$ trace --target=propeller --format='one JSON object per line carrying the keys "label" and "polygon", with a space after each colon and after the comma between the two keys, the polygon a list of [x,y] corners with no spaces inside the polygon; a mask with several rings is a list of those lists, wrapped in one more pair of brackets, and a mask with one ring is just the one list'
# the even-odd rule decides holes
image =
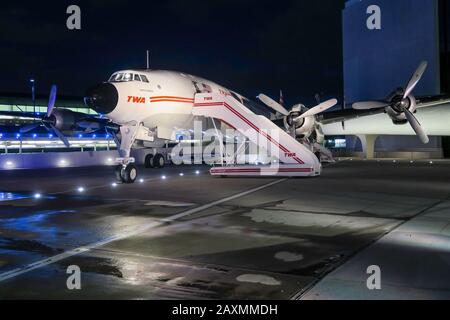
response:
{"label": "propeller", "polygon": [[422,142],[426,145],[429,141],[429,138],[420,123],[414,115],[409,109],[410,104],[410,95],[420,81],[427,68],[428,64],[426,61],[422,61],[407,84],[405,89],[403,89],[388,101],[370,101],[354,103],[352,107],[356,110],[366,110],[386,108],[390,107],[397,112],[403,113],[414,131]]}
{"label": "propeller", "polygon": [[20,131],[22,133],[26,133],[31,131],[37,128],[42,125],[48,130],[52,130],[61,140],[65,145],[66,147],[70,147],[70,144],[68,140],[60,130],[54,126],[53,122],[51,118],[55,108],[56,97],[57,93],[57,85],[52,85],[49,98],[46,115],[42,118],[39,118],[39,122],[33,123],[21,128]]}
{"label": "propeller", "polygon": [[429,138],[423,129],[421,125],[415,116],[409,110],[405,108],[405,115],[408,120],[408,121],[415,132],[419,138],[422,142],[422,143],[427,144],[429,143]]}
{"label": "propeller", "polygon": [[405,99],[409,96],[421,79],[428,65],[427,61],[423,61],[419,66],[415,73],[414,73],[407,86],[406,87],[403,99]]}
{"label": "propeller", "polygon": [[259,99],[259,100],[269,107],[285,116],[287,116],[291,113],[289,111],[285,109],[282,105],[275,101],[271,98],[263,94],[261,94],[256,97]]}
{"label": "propeller", "polygon": [[310,116],[314,116],[327,110],[334,106],[338,103],[337,99],[333,99],[326,101],[310,109],[306,112],[304,113],[300,116],[294,119],[295,122]]}
{"label": "propeller", "polygon": [[23,134],[32,131],[42,125],[42,123],[40,122],[36,122],[38,123],[35,123],[25,126],[21,128],[20,128],[19,132]]}
{"label": "propeller", "polygon": [[49,118],[51,115],[54,109],[56,100],[57,91],[57,87],[56,85],[52,85],[50,93],[48,105],[47,110],[47,117]]}

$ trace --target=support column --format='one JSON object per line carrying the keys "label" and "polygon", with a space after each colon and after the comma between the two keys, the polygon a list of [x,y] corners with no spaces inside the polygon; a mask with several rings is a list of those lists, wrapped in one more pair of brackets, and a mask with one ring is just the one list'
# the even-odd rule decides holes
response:
{"label": "support column", "polygon": [[360,135],[356,136],[360,139],[362,145],[362,149],[364,154],[365,159],[374,159],[375,157],[375,144],[376,140],[378,137],[378,135]]}

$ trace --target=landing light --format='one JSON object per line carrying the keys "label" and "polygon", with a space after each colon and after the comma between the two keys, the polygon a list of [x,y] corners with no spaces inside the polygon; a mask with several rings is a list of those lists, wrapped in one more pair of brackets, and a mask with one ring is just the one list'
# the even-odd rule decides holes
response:
{"label": "landing light", "polygon": [[111,186],[114,188],[118,186],[118,184],[114,182],[114,184],[113,182]]}
{"label": "landing light", "polygon": [[140,184],[141,183],[144,183],[144,179],[140,178],[142,179],[139,179]]}
{"label": "landing light", "polygon": [[184,175],[184,173],[180,173],[179,176],[183,177]]}
{"label": "landing light", "polygon": [[197,175],[201,174],[200,173],[200,171],[198,170],[194,173]]}
{"label": "landing light", "polygon": [[35,194],[34,195],[35,200],[36,199],[40,199],[41,198],[41,194],[37,193]]}
{"label": "landing light", "polygon": [[76,190],[80,193],[83,193],[85,191],[84,187],[80,187]]}
{"label": "landing light", "polygon": [[161,178],[162,180],[166,180],[167,178],[164,174]]}

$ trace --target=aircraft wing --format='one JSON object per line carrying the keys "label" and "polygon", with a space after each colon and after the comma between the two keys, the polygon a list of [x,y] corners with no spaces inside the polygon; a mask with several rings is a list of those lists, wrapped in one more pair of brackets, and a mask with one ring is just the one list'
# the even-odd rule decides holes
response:
{"label": "aircraft wing", "polygon": [[12,111],[0,111],[0,116],[4,116],[17,117],[35,119],[41,119],[42,117],[42,116],[35,113],[28,112]]}
{"label": "aircraft wing", "polygon": [[[101,118],[96,115],[90,115],[83,113],[75,112],[65,109],[56,109],[59,110],[66,110],[71,113],[75,115],[76,122],[74,124],[83,129],[90,128],[100,129],[105,127],[109,129],[117,130],[118,126],[110,121],[109,119]],[[21,111],[0,111],[0,116],[5,116],[21,118],[27,118],[31,120],[36,120],[38,121],[46,119],[46,114],[44,113],[20,112]]]}
{"label": "aircraft wing", "polygon": [[[380,109],[362,110],[347,109],[323,113],[317,118],[320,123],[325,124],[329,124],[351,120],[379,114],[384,113],[386,109],[382,108],[378,108]],[[450,104],[450,97],[446,96],[436,96],[432,97],[423,97],[417,100],[417,109],[437,107],[443,105]]]}

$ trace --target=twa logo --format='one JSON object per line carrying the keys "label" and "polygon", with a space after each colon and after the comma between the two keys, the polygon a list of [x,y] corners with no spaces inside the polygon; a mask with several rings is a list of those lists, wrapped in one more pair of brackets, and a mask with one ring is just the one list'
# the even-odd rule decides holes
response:
{"label": "twa logo", "polygon": [[296,157],[296,153],[285,153],[285,157],[292,158]]}
{"label": "twa logo", "polygon": [[140,103],[144,104],[146,99],[145,98],[145,97],[128,96],[128,102],[136,103]]}

